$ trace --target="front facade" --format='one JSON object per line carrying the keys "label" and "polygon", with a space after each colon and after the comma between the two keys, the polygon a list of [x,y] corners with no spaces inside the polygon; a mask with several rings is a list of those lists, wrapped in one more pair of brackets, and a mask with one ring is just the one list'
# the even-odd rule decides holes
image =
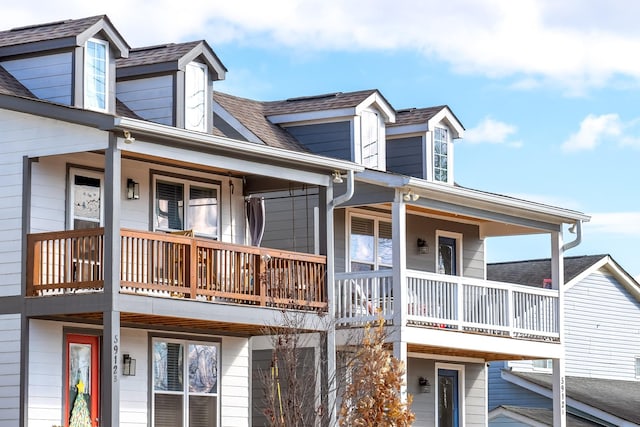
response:
{"label": "front facade", "polygon": [[[215,91],[215,81],[225,78],[226,68],[205,41],[131,49],[105,15],[0,31],[0,155],[5,173],[0,192],[6,203],[0,221],[0,314],[6,371],[0,378],[3,394],[0,425],[59,426],[228,426],[265,425],[253,372],[269,363],[268,329],[286,313],[297,316],[297,327],[310,336],[309,354],[323,366],[314,386],[313,408],[323,408],[325,424],[334,424],[338,394],[330,379],[342,355],[350,351],[349,335],[380,314],[388,326],[389,345],[407,367],[406,391],[414,396],[415,426],[470,426],[487,424],[487,362],[498,360],[553,359],[553,425],[564,426],[563,253],[580,241],[563,242],[564,229],[590,219],[582,213],[460,187],[454,181],[454,142],[465,130],[448,106],[396,111],[377,90],[328,94],[269,102],[251,101]],[[485,240],[493,236],[547,234],[553,257],[549,289],[487,280]]]}

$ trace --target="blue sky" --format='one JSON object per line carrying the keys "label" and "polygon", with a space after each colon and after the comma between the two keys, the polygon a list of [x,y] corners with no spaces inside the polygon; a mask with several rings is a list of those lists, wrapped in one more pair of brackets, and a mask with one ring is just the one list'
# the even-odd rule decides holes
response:
{"label": "blue sky", "polygon": [[[229,71],[226,80],[215,86],[218,90],[259,100],[272,100],[305,95],[377,88],[396,109],[448,104],[466,128],[465,138],[455,143],[455,176],[459,185],[524,198],[584,212],[593,217],[583,228],[583,243],[566,255],[610,253],[630,275],[640,277],[640,257],[636,255],[640,231],[640,173],[637,165],[640,158],[640,55],[640,26],[636,24],[640,3],[623,0],[537,0],[477,0],[421,1],[341,0],[277,1],[162,0],[151,3],[137,0],[103,2],[67,1],[63,4],[26,0],[1,6],[0,29],[106,13],[132,47],[200,39],[207,39]],[[550,256],[546,239],[529,239],[527,243],[489,242],[490,262]]]}

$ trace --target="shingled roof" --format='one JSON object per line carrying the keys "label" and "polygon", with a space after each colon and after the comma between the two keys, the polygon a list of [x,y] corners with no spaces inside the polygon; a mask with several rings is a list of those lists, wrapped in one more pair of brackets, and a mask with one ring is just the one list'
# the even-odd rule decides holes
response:
{"label": "shingled roof", "polygon": [[389,127],[410,125],[417,124],[421,124],[426,122],[435,116],[440,111],[444,108],[449,108],[445,105],[439,105],[441,106],[436,106],[424,108],[412,108],[397,110],[396,119],[395,123],[388,124]]}
{"label": "shingled roof", "polygon": [[[529,260],[487,264],[487,279],[490,280],[532,286],[540,287],[545,279],[551,278],[551,259],[539,259],[535,260]],[[565,283],[569,282],[578,275],[608,255],[592,255],[586,256],[564,257],[564,269]]]}
{"label": "shingled roof", "polygon": [[378,91],[374,89],[343,93],[339,92],[310,96],[306,96],[277,101],[264,102],[264,111],[267,116],[316,111],[329,110],[347,108],[354,108],[360,104],[370,96]]}
{"label": "shingled roof", "polygon": [[176,62],[203,41],[193,41],[184,43],[172,43],[131,49],[129,53],[129,58],[121,58],[116,61],[117,67],[122,68],[143,65],[155,64],[165,62]]}
{"label": "shingled roof", "polygon": [[18,96],[32,98],[36,98],[31,91],[30,91],[24,86],[7,71],[4,67],[0,66],[0,93],[7,95]]}
{"label": "shingled roof", "polygon": [[[637,408],[640,401],[640,381],[628,381],[566,376],[566,393],[567,397],[599,410],[631,422],[640,424],[640,413]],[[513,375],[532,383],[550,390],[552,389],[552,374],[517,372],[509,372]]]}
{"label": "shingled roof", "polygon": [[[551,409],[523,407],[506,405],[503,405],[498,407],[491,412],[497,411],[509,414],[509,413],[521,416],[545,425],[553,426],[553,413]],[[566,423],[567,427],[586,427],[601,426],[601,424],[592,422],[578,417],[571,414],[566,414]]]}
{"label": "shingled roof", "polygon": [[31,43],[35,42],[61,39],[69,37],[73,37],[85,31],[98,22],[103,19],[108,19],[106,15],[99,15],[78,19],[71,19],[35,25],[20,27],[4,31],[0,31],[0,47]]}
{"label": "shingled roof", "polygon": [[263,102],[242,98],[219,92],[214,92],[213,99],[216,102],[243,125],[247,129],[268,146],[277,147],[297,151],[308,152],[308,150],[297,141],[294,137],[281,127],[270,122],[265,116],[265,103]]}

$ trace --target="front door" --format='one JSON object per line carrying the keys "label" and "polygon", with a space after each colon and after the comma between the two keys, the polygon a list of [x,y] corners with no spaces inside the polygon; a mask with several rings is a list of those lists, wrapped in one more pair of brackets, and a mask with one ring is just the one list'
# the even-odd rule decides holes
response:
{"label": "front door", "polygon": [[438,427],[459,427],[459,409],[458,370],[438,369]]}
{"label": "front door", "polygon": [[99,427],[99,336],[91,335],[68,334],[66,338],[66,377],[65,382],[66,386],[65,407],[65,427]]}

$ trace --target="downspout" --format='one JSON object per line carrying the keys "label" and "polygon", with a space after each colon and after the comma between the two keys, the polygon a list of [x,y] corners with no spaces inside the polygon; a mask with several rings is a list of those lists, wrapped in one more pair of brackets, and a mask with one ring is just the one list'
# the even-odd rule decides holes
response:
{"label": "downspout", "polygon": [[354,193],[354,171],[350,169],[347,173],[347,189],[345,193],[337,197],[332,200],[332,207],[336,208],[335,207],[341,204],[346,202],[352,198]]}
{"label": "downspout", "polygon": [[576,234],[576,237],[573,241],[565,243],[562,248],[564,252],[577,246],[581,243],[582,237],[582,232],[581,227],[582,221],[578,220],[569,228],[569,231]]}

